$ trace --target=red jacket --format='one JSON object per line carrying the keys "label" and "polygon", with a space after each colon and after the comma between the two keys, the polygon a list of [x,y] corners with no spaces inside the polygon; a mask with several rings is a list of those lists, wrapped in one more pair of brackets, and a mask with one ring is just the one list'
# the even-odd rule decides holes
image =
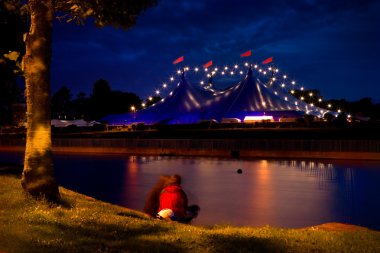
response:
{"label": "red jacket", "polygon": [[172,210],[177,218],[181,218],[185,216],[185,211],[187,207],[188,202],[187,197],[185,193],[179,185],[171,185],[166,187],[161,191],[160,198],[160,203],[159,207],[158,212],[164,209],[168,208]]}

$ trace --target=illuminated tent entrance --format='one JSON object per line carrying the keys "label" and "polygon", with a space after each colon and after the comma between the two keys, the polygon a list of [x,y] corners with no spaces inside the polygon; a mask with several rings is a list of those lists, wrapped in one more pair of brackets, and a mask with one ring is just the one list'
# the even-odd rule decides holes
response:
{"label": "illuminated tent entrance", "polygon": [[157,103],[145,109],[133,112],[115,115],[109,115],[100,120],[110,125],[127,125],[135,123],[154,124],[191,124],[209,120],[226,123],[241,122],[274,121],[293,121],[298,118],[302,118],[306,113],[312,112],[309,105],[289,95],[283,94],[275,94],[273,90],[267,87],[258,79],[253,76],[252,70],[250,67],[244,79],[235,85],[223,91],[215,91],[193,86],[188,82],[183,73],[176,88],[171,92],[169,96]]}

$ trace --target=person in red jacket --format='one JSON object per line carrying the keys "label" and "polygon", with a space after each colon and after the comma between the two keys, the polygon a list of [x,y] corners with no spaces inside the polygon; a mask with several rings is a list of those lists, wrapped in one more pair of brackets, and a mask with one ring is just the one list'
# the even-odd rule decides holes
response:
{"label": "person in red jacket", "polygon": [[186,210],[188,205],[188,201],[186,193],[183,190],[181,186],[181,177],[178,175],[174,175],[170,177],[170,178],[167,186],[161,191],[159,199],[159,204],[158,213],[163,210],[170,209],[174,213],[172,217],[169,217],[173,220],[181,220],[185,218],[186,214]]}
{"label": "person in red jacket", "polygon": [[165,176],[161,176],[159,182],[152,189],[145,204],[144,211],[152,217],[154,212],[157,218],[162,219],[168,219],[186,223],[188,223],[197,216],[200,209],[197,205],[188,206],[188,199],[186,194],[181,186],[181,176],[177,175],[168,176],[164,175]]}

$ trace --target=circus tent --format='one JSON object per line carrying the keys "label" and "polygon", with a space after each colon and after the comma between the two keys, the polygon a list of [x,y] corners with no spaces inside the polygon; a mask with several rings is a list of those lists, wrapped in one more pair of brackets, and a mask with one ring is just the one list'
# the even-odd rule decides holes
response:
{"label": "circus tent", "polygon": [[215,91],[193,86],[190,82],[187,81],[183,72],[177,87],[171,92],[169,96],[157,103],[145,109],[129,113],[107,116],[101,120],[111,125],[124,125],[138,122],[148,124],[184,124],[197,123],[203,120],[215,120],[219,122],[226,118],[234,118],[243,121],[246,116],[255,116],[270,115],[276,122],[281,118],[300,118],[306,113],[314,114],[319,113],[317,106],[313,108],[309,105],[288,94],[281,94],[268,87],[253,75],[251,67],[249,68],[244,79],[235,85],[223,91]]}
{"label": "circus tent", "polygon": [[212,93],[209,91],[192,85],[188,82],[183,73],[177,86],[169,95],[169,96],[157,103],[145,109],[134,112],[126,113],[125,114],[111,115],[107,116],[101,120],[111,125],[118,125],[129,124],[139,122],[147,124],[187,124],[199,122],[201,115],[202,107],[205,102],[212,98]]}
{"label": "circus tent", "polygon": [[261,81],[253,76],[251,67],[250,67],[245,78],[237,84],[224,91],[217,93],[212,100],[206,101],[204,108],[205,113],[202,118],[213,119],[220,121],[224,118],[237,118],[243,121],[246,116],[252,116],[271,115],[276,120],[281,117],[302,117],[304,114],[300,107],[287,101],[282,97],[274,94],[274,91],[265,86]]}

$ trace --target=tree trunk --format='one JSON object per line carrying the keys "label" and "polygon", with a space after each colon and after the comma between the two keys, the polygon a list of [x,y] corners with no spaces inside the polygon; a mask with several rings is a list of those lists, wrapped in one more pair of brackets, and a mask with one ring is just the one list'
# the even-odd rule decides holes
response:
{"label": "tree trunk", "polygon": [[26,52],[23,61],[23,68],[25,77],[26,89],[27,111],[27,128],[26,145],[24,167],[21,183],[25,191],[36,197],[41,197],[54,202],[59,201],[59,194],[58,185],[55,178],[52,157],[51,124],[50,105],[50,68],[52,45],[53,6],[51,0],[29,0],[28,3],[31,19],[30,30],[26,38]]}

